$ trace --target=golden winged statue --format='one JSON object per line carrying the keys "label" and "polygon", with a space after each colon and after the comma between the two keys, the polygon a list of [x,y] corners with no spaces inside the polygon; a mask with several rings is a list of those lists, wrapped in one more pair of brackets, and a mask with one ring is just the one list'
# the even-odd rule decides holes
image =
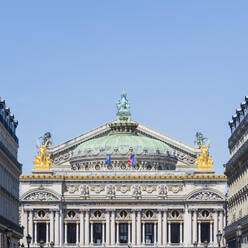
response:
{"label": "golden winged statue", "polygon": [[204,145],[201,141],[201,146],[200,148],[201,152],[198,156],[197,154],[197,158],[195,162],[195,165],[197,165],[197,169],[200,170],[212,170],[213,161],[212,156],[209,155],[209,152],[210,144]]}
{"label": "golden winged statue", "polygon": [[50,166],[52,163],[52,159],[51,161],[50,155],[47,154],[47,141],[44,145],[40,145],[39,147],[39,151],[38,155],[35,155],[35,158],[33,162],[35,166],[35,170],[50,170]]}

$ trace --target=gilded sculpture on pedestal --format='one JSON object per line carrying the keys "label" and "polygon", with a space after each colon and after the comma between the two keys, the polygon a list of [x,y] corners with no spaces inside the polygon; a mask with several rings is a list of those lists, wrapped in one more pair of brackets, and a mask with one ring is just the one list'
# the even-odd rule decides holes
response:
{"label": "gilded sculpture on pedestal", "polygon": [[213,161],[211,155],[210,157],[209,152],[210,144],[204,145],[201,141],[201,146],[200,148],[201,152],[198,156],[197,154],[197,158],[195,162],[195,165],[197,165],[197,169],[200,170],[212,170]]}
{"label": "gilded sculpture on pedestal", "polygon": [[47,141],[44,145],[40,145],[39,147],[39,151],[38,155],[35,155],[35,158],[33,162],[35,166],[35,170],[50,170],[50,165],[52,164],[52,160],[50,159],[50,155],[47,154]]}

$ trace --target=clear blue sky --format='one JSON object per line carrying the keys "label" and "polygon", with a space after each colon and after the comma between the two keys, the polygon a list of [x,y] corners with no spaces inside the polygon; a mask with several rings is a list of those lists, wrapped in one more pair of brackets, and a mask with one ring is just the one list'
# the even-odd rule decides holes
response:
{"label": "clear blue sky", "polygon": [[227,139],[230,135],[228,121],[248,92],[248,1],[144,1],[31,1],[1,1],[0,6],[0,96],[4,98],[19,122],[17,133],[20,141],[19,160],[23,165],[23,173],[30,173],[33,166],[32,162],[36,151],[35,144],[38,137],[42,136],[45,131],[51,131],[55,145],[59,144],[110,121],[115,118],[116,110],[115,102],[119,99],[122,87],[127,90],[133,119],[192,146],[195,132],[200,129],[209,139],[217,173],[223,173],[223,165],[228,159]]}

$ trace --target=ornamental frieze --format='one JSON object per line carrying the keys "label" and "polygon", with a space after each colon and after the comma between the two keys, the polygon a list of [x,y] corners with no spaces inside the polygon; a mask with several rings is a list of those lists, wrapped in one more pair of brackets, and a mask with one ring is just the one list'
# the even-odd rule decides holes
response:
{"label": "ornamental frieze", "polygon": [[72,184],[68,184],[70,185],[66,185],[66,191],[72,194],[76,192],[77,190],[78,192],[78,185]]}
{"label": "ornamental frieze", "polygon": [[174,193],[177,193],[183,190],[183,185],[181,184],[176,184],[174,185],[168,185],[168,191],[170,191]]}
{"label": "ornamental frieze", "polygon": [[94,185],[90,187],[91,191],[92,191],[98,194],[105,190],[105,186],[103,185],[97,184],[99,185]]}
{"label": "ornamental frieze", "polygon": [[157,187],[156,185],[144,185],[146,186],[142,186],[142,190],[148,193],[152,193],[152,192],[156,191]]}
{"label": "ornamental frieze", "polygon": [[131,185],[125,184],[118,184],[120,185],[116,185],[116,191],[119,192],[123,193],[124,194],[131,190]]}

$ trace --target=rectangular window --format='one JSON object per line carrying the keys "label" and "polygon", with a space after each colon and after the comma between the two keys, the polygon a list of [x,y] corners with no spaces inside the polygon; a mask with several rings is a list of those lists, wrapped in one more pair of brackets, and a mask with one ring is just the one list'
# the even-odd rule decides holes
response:
{"label": "rectangular window", "polygon": [[172,223],[171,226],[171,243],[180,243],[180,224],[178,223]]}
{"label": "rectangular window", "polygon": [[70,244],[75,244],[76,242],[76,223],[68,223],[67,226],[67,242]]}
{"label": "rectangular window", "polygon": [[202,242],[206,241],[210,242],[210,223],[201,223],[201,242],[204,243]]}
{"label": "rectangular window", "polygon": [[119,242],[122,243],[128,243],[128,224],[126,223],[120,223],[119,226]]}
{"label": "rectangular window", "polygon": [[154,243],[154,224],[152,223],[146,223],[145,226],[145,242],[146,244],[150,244]]}
{"label": "rectangular window", "polygon": [[102,224],[100,223],[94,223],[93,226],[93,242],[96,244],[101,244],[102,242]]}
{"label": "rectangular window", "polygon": [[42,241],[46,242],[46,223],[38,223],[37,226],[37,241],[39,244],[41,240]]}

